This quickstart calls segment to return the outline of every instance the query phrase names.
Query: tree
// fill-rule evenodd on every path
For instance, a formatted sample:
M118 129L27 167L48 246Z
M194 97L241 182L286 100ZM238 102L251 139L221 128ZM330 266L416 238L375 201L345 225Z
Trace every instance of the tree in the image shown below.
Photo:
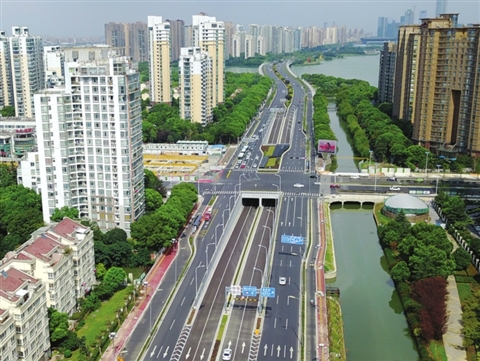
M145 187L147 189L152 189L156 191L162 195L164 197L166 197L166 190L164 186L162 181L158 179L158 177L151 171L147 169L144 169L144 173Z
M415 282L412 287L412 297L422 305L422 309L420 313L420 317L422 322L422 335L425 339L427 341L432 338L439 340L446 331L447 313L446 306L447 288L447 280L443 277L429 277Z
M391 271L391 276L394 281L398 283L408 280L410 277L410 271L406 262L402 261L401 261L394 266Z
M95 275L97 280L102 281L107 271L103 263L98 263L96 266L95 271Z
M53 213L51 217L50 217L53 222L59 222L64 219L63 218L67 217L73 220L77 220L79 215L79 211L77 208L65 206L60 209L59 208L55 208Z
M470 265L472 263L470 254L464 249L462 247L459 247L453 252L452 257L456 266L455 270L466 270Z
M68 314L60 312L55 309L51 307L48 309L50 340L54 345L58 345L61 341L67 337L69 328L68 321Z
M126 278L126 274L124 270L122 268L116 267L111 267L107 272L104 277L102 284L103 284L114 291L117 290L120 284L123 283Z
M446 253L446 252L438 248L434 245L420 245L414 249L413 254L408 260L408 264L412 274L412 278L415 280L419 280L426 278L438 276L446 278L448 276L452 274L455 268L455 264Z
M146 211L148 212L155 211L163 205L163 202L162 195L154 189L146 188L145 191L145 203Z
M15 115L15 107L13 106L4 106L2 110L0 111L3 118L4 117L14 117Z
M106 245L110 245L115 244L121 242L127 242L127 235L125 231L123 229L119 228L114 228L105 233L105 235L103 241Z

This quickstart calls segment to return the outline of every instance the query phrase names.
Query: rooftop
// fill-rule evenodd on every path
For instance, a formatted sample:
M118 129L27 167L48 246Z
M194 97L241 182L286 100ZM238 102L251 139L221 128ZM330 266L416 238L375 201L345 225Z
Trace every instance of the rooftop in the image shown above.
M401 193L403 194L398 194L390 197L385 201L385 205L391 208L404 209L417 209L421 210L424 209L428 209L428 205L420 199L409 194Z

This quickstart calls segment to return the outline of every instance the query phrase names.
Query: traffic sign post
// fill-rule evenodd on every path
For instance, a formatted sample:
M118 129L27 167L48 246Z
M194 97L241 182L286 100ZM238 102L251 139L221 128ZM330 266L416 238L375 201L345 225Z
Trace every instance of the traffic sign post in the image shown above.
M261 290L261 296L267 298L275 298L276 296L276 292L275 288L271 287L262 287Z
M242 287L239 285L231 285L229 289L231 295L235 297L238 296L240 296L242 293Z
M254 286L243 286L242 289L242 296L247 297L252 296L256 296L257 294L257 288Z

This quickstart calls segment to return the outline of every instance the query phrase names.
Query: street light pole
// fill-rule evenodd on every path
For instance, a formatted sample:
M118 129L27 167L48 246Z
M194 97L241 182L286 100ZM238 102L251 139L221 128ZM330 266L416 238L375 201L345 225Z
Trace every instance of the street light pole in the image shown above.
M368 171L371 164L371 160L373 151L371 150L369 151L370 155L368 167Z
M273 175L278 176L279 180L279 191L281 192L282 187L281 186L281 176L279 174L275 174Z
M428 160L429 152L425 152L426 156L425 169L425 179L427 179L428 175Z
M440 164L435 165L437 166L437 173L436 188L435 194L438 195L438 191L439 175L439 170L441 166Z
M222 213L222 216L223 224L225 224L224 214L226 210L227 211L229 212L228 214L230 215L230 212L229 209L224 209Z
M198 294L198 288L197 273L198 268L203 268L206 266L204 265L200 265L195 268L195 284L196 294Z
M222 226L223 228L223 224L217 224L215 228L215 246L217 245L217 241L218 237L217 236L217 230L219 226Z
M209 265L210 261L209 263L208 250L210 248L207 248L211 245L217 246L214 244L216 243L209 243L208 245L207 243L206 250L206 268L208 269Z

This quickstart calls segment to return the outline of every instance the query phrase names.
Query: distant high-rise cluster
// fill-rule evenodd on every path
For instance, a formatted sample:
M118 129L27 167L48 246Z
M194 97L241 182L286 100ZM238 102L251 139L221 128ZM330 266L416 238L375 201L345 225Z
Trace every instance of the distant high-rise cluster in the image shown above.
M148 61L148 41L147 24L143 22L127 23L121 23L112 22L105 24L105 43L110 46L121 49L119 55L128 56L134 61L142 61L140 62Z
M478 84L478 70L480 66L480 26L476 24L458 27L458 14L443 14L437 18L424 18L420 25L405 25L400 27L397 46L383 50L379 84L379 95L385 94L383 100L390 101L389 90L393 84L393 116L413 123L413 141L438 154L449 155L464 153L480 157L480 88ZM396 52L395 63L395 75L391 77L391 52ZM388 85L380 84L389 81Z
M379 17L377 27L377 38L388 38L395 39L397 36L399 27L403 25L412 25L416 23L415 14L414 10L407 9L404 14L400 17L400 21L398 22L394 20L390 20L386 17ZM420 11L421 17L426 17L426 11Z

